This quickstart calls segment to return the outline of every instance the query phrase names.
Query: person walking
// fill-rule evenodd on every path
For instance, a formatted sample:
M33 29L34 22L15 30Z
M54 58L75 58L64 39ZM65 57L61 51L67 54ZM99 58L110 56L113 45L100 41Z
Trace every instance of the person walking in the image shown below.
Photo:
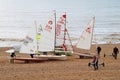
M117 47L114 47L113 50L113 56L116 60L117 59L117 55L119 52L119 51Z
M98 70L98 56L94 56L93 59L93 63L92 61L94 68L94 70Z
M99 45L97 48L97 53L99 57L101 51L101 47Z

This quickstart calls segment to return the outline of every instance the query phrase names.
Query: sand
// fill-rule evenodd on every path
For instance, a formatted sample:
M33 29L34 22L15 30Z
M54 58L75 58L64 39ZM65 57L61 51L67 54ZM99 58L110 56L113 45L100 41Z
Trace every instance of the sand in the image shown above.
M78 55L70 56L67 61L48 61L37 63L29 63L27 64L23 62L17 61L16 60L14 64L11 64L9 60L10 58L8 53L5 53L5 49L6 50L10 48L0 48L0 80L120 80L120 54L118 54L118 59L116 60L111 56L109 56L103 57L104 53L109 54L113 53L112 52L113 47L117 46L120 50L120 44L112 45L114 44L108 44L104 45L99 45L102 49L102 50L99 61L100 64L103 60L105 64L105 67L100 66L99 68L100 69L95 71L93 68L94 67L88 67L88 63L92 61L92 59L79 59L79 57ZM96 47L97 46L93 45L90 51L87 52L91 52L95 53L96 51ZM18 54L17 52L17 57L31 57L28 55L22 54ZM84 50L79 50L75 48L75 50L79 52Z

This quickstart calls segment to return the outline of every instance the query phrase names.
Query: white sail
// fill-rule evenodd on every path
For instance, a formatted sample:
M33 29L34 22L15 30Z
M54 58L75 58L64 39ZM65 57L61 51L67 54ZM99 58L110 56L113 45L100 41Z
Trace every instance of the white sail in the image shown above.
M55 41L55 16L52 16L52 18L48 20L47 24L46 25L43 29L42 34L41 32L41 37L39 41L39 47L38 51L43 51L41 52L46 51L44 52L50 51L54 51Z
M78 48L85 49L89 50L91 47L92 39L94 26L95 18L94 16L93 18L87 26L80 37L78 42L76 46Z
M20 49L20 53L22 53L33 54L37 52L37 46L36 33L36 27L32 27L31 31L29 33L24 40L24 41Z

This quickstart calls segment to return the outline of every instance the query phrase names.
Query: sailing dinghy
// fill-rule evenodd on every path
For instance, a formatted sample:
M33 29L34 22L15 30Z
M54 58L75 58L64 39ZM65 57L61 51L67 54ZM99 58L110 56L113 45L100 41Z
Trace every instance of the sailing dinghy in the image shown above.
M67 29L66 18L66 13L64 13L59 19L57 22L56 27L56 40L55 44L56 42L55 47L55 52L60 52L69 53L73 53L73 48L71 40Z
M31 27L31 29L26 36L23 42L23 43L20 48L19 53L27 54L31 55L29 54L36 54L38 52L38 48L37 43L38 45L37 41L37 37L35 36L37 36L36 32L37 34L36 30L37 32L36 27ZM14 63L15 60L19 61L17 60L21 61L24 61L25 63L34 62L40 62L48 60L47 59L33 58L19 57L14 57L10 59L10 62ZM7 51L10 52L12 51Z

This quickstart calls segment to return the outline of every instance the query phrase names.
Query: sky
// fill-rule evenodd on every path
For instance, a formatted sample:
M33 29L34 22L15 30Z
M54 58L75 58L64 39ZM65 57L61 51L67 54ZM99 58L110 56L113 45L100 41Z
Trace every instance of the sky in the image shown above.
M111 29L110 24L111 26L111 23L114 28L118 28L120 25L120 1L118 0L0 0L0 26L2 29L9 30L14 28L14 30L21 28L17 31L21 31L26 29L24 28L27 27L34 26L34 22L35 20L39 23L37 24L41 24L44 26L48 18L52 13L53 10L56 10L57 14L57 18L58 17L63 13L66 12L67 14L67 22L69 23L68 26L69 26L71 30L76 30L81 29L86 26L92 17L95 16L96 20L95 22L96 28L98 31L101 27L102 28L104 32L105 30L103 29L107 27L110 32ZM113 30L115 32L116 30L117 29Z

